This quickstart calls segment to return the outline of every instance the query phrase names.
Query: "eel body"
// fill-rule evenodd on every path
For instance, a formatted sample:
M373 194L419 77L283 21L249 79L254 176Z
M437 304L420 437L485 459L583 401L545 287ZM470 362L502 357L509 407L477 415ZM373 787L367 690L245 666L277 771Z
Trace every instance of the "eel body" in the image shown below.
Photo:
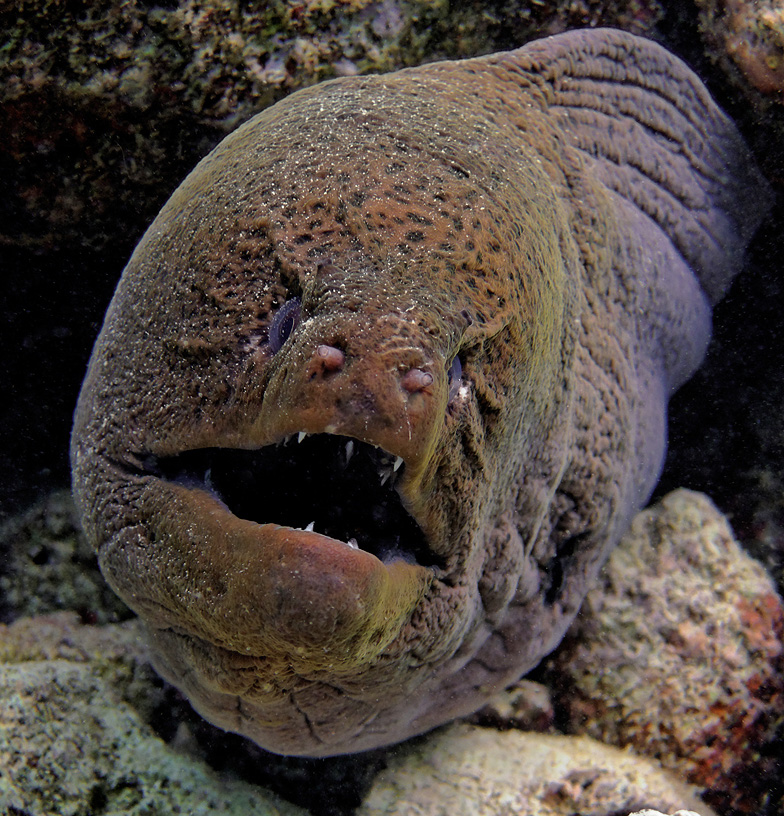
M699 365L709 338L711 309L740 267L743 251L765 210L766 187L734 127L686 65L652 42L608 29L570 32L489 57L429 65L384 76L343 78L295 93L233 132L190 173L146 232L123 273L96 344L78 404L72 441L73 482L82 520L109 583L147 623L158 667L207 719L279 753L319 756L357 751L392 743L478 708L491 695L537 664L563 637L597 571L655 485L664 455L666 401Z

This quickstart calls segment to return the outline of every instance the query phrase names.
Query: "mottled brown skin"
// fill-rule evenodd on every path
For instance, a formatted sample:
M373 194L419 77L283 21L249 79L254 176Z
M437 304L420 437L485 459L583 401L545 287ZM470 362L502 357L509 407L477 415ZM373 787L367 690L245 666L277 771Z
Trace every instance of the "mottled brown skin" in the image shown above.
M710 303L722 295L764 207L764 189L736 133L688 69L657 46L619 32L598 29L541 40L515 52L458 63L441 63L386 76L337 80L295 94L256 117L221 143L180 186L145 235L123 274L94 352L78 407L72 449L75 491L85 526L111 586L147 621L159 668L213 722L283 754L329 755L389 744L475 709L492 693L534 666L562 638L599 566L655 484L664 453L666 397L699 365L709 335ZM300 432L341 435L372 443L405 461L395 488L427 538L429 562L375 555L319 533L277 525L273 507L266 524L237 517L208 487L164 477L150 463L200 448L261 448ZM301 320L278 351L269 337L276 312L292 297L301 297ZM448 372L458 354L463 374L450 384Z

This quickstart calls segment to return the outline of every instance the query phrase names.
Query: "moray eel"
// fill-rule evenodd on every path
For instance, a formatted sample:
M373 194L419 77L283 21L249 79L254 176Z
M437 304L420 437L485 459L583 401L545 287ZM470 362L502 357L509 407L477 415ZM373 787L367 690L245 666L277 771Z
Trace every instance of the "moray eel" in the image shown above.
M111 586L147 623L159 672L182 690L205 718L276 753L316 756L359 751L399 741L471 711L538 663L560 641L604 559L651 492L663 463L666 399L699 366L709 338L711 306L726 290L766 206L767 190L736 130L688 67L654 43L615 30L590 30L544 38L513 52L404 70L385 76L342 78L294 93L227 136L187 177L146 232L122 275L92 356L76 412L72 443L73 484L83 524Z

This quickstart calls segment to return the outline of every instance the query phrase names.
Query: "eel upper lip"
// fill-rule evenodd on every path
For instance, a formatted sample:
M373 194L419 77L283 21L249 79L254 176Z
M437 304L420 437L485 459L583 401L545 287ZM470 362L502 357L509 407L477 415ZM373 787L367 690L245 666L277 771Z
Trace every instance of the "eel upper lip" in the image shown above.
M372 553L385 563L398 558L424 566L436 566L437 558L429 546L421 527L406 509L396 486L406 469L403 459L371 444L350 437L326 433L311 434L300 432L281 437L277 442L255 449L201 448L166 457L145 457L145 470L153 475L187 487L206 490L220 500L231 513L246 520L283 526L323 535Z

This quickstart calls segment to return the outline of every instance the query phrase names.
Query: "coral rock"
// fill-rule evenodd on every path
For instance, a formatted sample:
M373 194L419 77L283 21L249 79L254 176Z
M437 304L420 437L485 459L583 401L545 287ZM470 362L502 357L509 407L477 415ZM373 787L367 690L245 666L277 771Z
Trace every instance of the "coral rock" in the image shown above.
M764 568L740 550L725 519L705 496L681 489L670 494L657 506L637 515L632 528L606 565L599 587L590 592L572 635L553 659L550 666L567 681L559 683L560 702L566 709L570 730L652 756L706 790L711 803L736 812L753 812L760 808L774 779L764 760L784 716L784 679L782 672L784 606Z
M703 28L709 33L709 38L722 44L726 53L743 75L750 85L765 94L775 94L784 100L784 9L779 0L698 0Z
M712 811L700 803L688 788L649 761L585 738L535 734L510 731L499 733L492 730L460 724L437 732L425 742L411 744L391 760L389 768L380 774L357 816L394 816L413 813L423 816L446 814L450 816L488 816L522 814L529 816L559 816L578 813L582 816L604 816L611 813L625 813L650 807L672 812L683 806L697 810L701 816L710 816Z
M65 609L78 610L85 622L98 623L121 620L131 616L130 610L116 597L100 574L95 553L78 526L70 491L56 491L22 514L9 519L0 528L0 552L4 553L0 565L0 621L9 621L18 617L42 615Z
M22 813L40 816L75 816L86 813L123 814L134 816L153 813L224 814L275 816L300 816L305 812L256 787L235 779L220 778L197 758L171 749L151 730L127 699L135 699L143 705L143 695L151 690L151 672L145 669L137 622L99 627L80 626L74 614L62 613L48 618L24 619L11 626L0 626L0 813Z

